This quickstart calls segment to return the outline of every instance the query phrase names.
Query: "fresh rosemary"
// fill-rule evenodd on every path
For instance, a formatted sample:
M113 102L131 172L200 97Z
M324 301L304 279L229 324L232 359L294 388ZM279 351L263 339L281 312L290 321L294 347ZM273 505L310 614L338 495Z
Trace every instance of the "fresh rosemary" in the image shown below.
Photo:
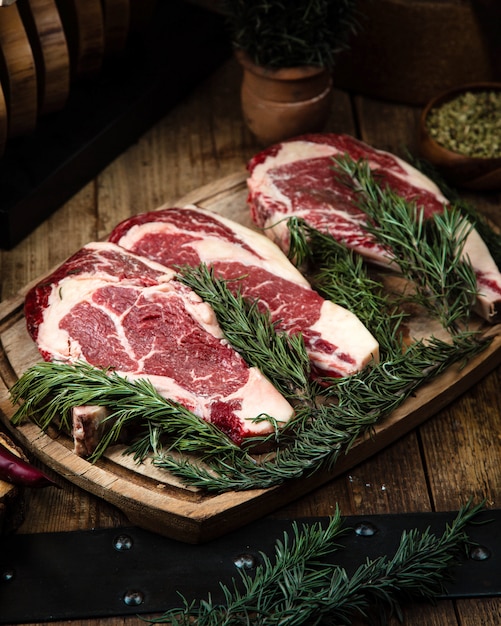
M271 380L276 388L288 399L300 399L312 402L317 391L311 380L311 367L301 334L290 336L282 332L277 332L268 311L259 311L258 302L245 300L238 292L235 296L228 286L229 281L214 277L213 271L202 263L199 267L181 267L179 279L199 295L203 300L211 305L227 340L243 357L249 365L257 367Z
M338 509L326 525L315 523L299 526L294 522L291 535L285 532L282 540L277 540L273 560L263 553L261 563L252 574L241 569L241 578L230 586L220 583L225 603L214 604L211 597L197 601L183 598L183 606L170 610L158 618L149 619L150 623L169 623L173 626L235 626L245 624L249 626L309 626L333 624L348 625L356 618L370 618L372 622L385 625L391 616L403 617L403 602L417 600L434 601L445 589L445 582L452 577L452 567L458 563L459 555L471 546L466 527L483 508L483 503L477 506L468 501L440 537L427 530L420 532L414 529L402 533L396 552L391 556L368 559L350 576L345 568L326 562L325 557L341 548L339 539L346 530Z
M290 237L289 257L300 266L304 266L311 284L325 297L353 312L376 338L383 358L402 352L402 338L399 330L406 314L391 301L382 284L370 276L361 256L356 254L330 235L319 231L296 217L292 217L287 221Z
M457 190L449 185L433 165L424 159L409 156L408 158L411 163L429 178L435 182L449 202L461 212L468 219L479 234L481 238L488 248L491 255L498 267L501 266L501 234L499 229L495 229L486 216L480 213L472 203L460 196Z
M200 419L181 405L166 399L159 394L147 379L130 381L110 370L102 370L83 362L68 364L53 362L40 362L29 368L10 389L12 402L20 404L11 420L15 426L28 416L45 431L50 425L56 425L67 432L71 432L71 413L74 406L97 405L109 408L108 426L91 460L97 460L108 447L117 441L124 429L130 426L147 428L155 439L160 433L167 441L172 440L172 447L179 450L189 450L193 453L228 456L234 453L241 453L241 449L213 425Z
M406 352L349 377L331 380L331 384L325 392L333 400L314 408L300 409L293 428L281 437L283 446L277 449L274 453L257 462L251 457L234 455L229 459L222 455L206 460L208 467L188 458L180 459L166 451L160 452L154 459L155 464L169 471L188 484L213 492L271 487L290 479L296 479L324 468L331 469L342 454L346 452L360 436L371 431L377 423L387 416L413 394L420 385L434 378L454 363L467 361L485 348L488 344L470 333L455 335L451 343L433 339L428 343L419 342L412 344Z
M368 216L366 230L384 247L388 250L391 257L399 266L402 273L416 288L416 292L409 297L425 308L451 332L457 332L460 327L467 322L478 293L475 272L468 259L463 258L463 251L466 239L472 227L460 211L452 207L444 207L443 212L435 215L433 219L425 220L423 210L378 183L366 160L355 161L349 156L334 158L334 169L345 175L346 184L359 191L359 206Z
M273 0L222 0L221 5L235 48L244 50L251 58L255 64L273 68L303 66L314 66L333 67L337 52L346 47L348 36L358 28L358 13L355 0L313 0L289 2Z

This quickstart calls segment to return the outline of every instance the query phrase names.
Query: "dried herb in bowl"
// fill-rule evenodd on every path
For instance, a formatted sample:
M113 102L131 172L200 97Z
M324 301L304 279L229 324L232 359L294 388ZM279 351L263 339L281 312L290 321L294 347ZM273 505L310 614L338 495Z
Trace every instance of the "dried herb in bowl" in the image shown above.
M501 157L501 91L487 90L483 91L467 91L458 95L446 102L431 108L426 119L427 130L432 138L443 147L453 152L476 158L494 158Z

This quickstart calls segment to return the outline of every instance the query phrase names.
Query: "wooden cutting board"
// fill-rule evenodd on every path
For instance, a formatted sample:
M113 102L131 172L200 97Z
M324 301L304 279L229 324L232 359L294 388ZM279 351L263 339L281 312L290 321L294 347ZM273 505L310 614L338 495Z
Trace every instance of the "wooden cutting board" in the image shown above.
M16 297L0 305L0 415L16 439L29 451L67 480L115 505L127 515L131 523L152 531L189 543L199 543L215 538L273 511L335 477L383 448L429 418L479 380L501 362L501 335L499 326L489 329L494 338L489 348L463 368L453 366L430 384L424 386L401 407L376 427L374 435L360 439L330 472L319 472L305 479L290 481L275 488L209 495L197 489L186 487L166 472L148 465L136 466L130 458L122 456L122 449L117 447L94 465L74 455L70 438L60 433L44 432L29 421L15 429L8 422L14 411L8 389L28 367L40 360L38 352L26 331L23 313L23 301L28 285ZM197 190L177 202L179 207L193 202L250 226L245 201L247 193L244 173L239 173Z

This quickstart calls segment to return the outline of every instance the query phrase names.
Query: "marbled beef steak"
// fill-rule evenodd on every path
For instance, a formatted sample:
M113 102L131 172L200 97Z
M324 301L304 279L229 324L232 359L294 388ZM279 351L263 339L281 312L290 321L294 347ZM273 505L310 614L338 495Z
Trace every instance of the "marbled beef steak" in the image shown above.
M312 289L307 281L276 245L263 235L215 213L193 206L180 208L174 207L137 215L119 224L111 233L110 240L131 251L171 267L186 265L196 266L203 262L212 268L216 276L229 280L227 287L251 300L258 300L260 308L267 307L277 328L291 334L302 333L314 371L326 376L341 376L353 374L379 356L378 343L356 316L333 302L324 299Z
M355 161L365 159L381 181L405 199L415 201L423 210L426 218L441 212L448 201L433 182L412 166L391 153L376 149L348 135L324 134L312 134L271 146L255 155L248 164L248 200L253 221L287 253L289 246L289 236L286 217L293 216L302 218L313 227L329 234L373 262L387 266L392 260L387 250L378 245L364 229L366 216L357 206L357 194L343 183L333 168L333 157L349 154ZM472 230L468 236L464 250L475 269L479 291L477 310L480 315L490 322L498 321L501 315L501 275L485 244L476 231Z
M180 403L200 417L213 423L239 443L245 438L273 431L273 426L267 421L252 421L261 414L269 414L280 423L286 423L293 415L293 409L258 369L248 366L223 338L212 308L201 300L193 291L176 280L174 271L124 250L111 242L89 243L37 285L29 291L24 304L28 330L44 359L70 363L85 361L99 368L112 368L119 374L131 380L147 378L162 395Z

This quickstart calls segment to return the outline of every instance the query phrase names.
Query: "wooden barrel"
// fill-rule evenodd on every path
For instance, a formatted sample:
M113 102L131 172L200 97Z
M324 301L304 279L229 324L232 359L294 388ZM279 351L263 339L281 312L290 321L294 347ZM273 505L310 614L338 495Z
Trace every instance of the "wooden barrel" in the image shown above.
M463 83L494 81L501 81L501 2L497 0L358 0L360 29L351 39L349 49L338 56L333 75L334 85L368 96L410 104L422 104L439 92Z

